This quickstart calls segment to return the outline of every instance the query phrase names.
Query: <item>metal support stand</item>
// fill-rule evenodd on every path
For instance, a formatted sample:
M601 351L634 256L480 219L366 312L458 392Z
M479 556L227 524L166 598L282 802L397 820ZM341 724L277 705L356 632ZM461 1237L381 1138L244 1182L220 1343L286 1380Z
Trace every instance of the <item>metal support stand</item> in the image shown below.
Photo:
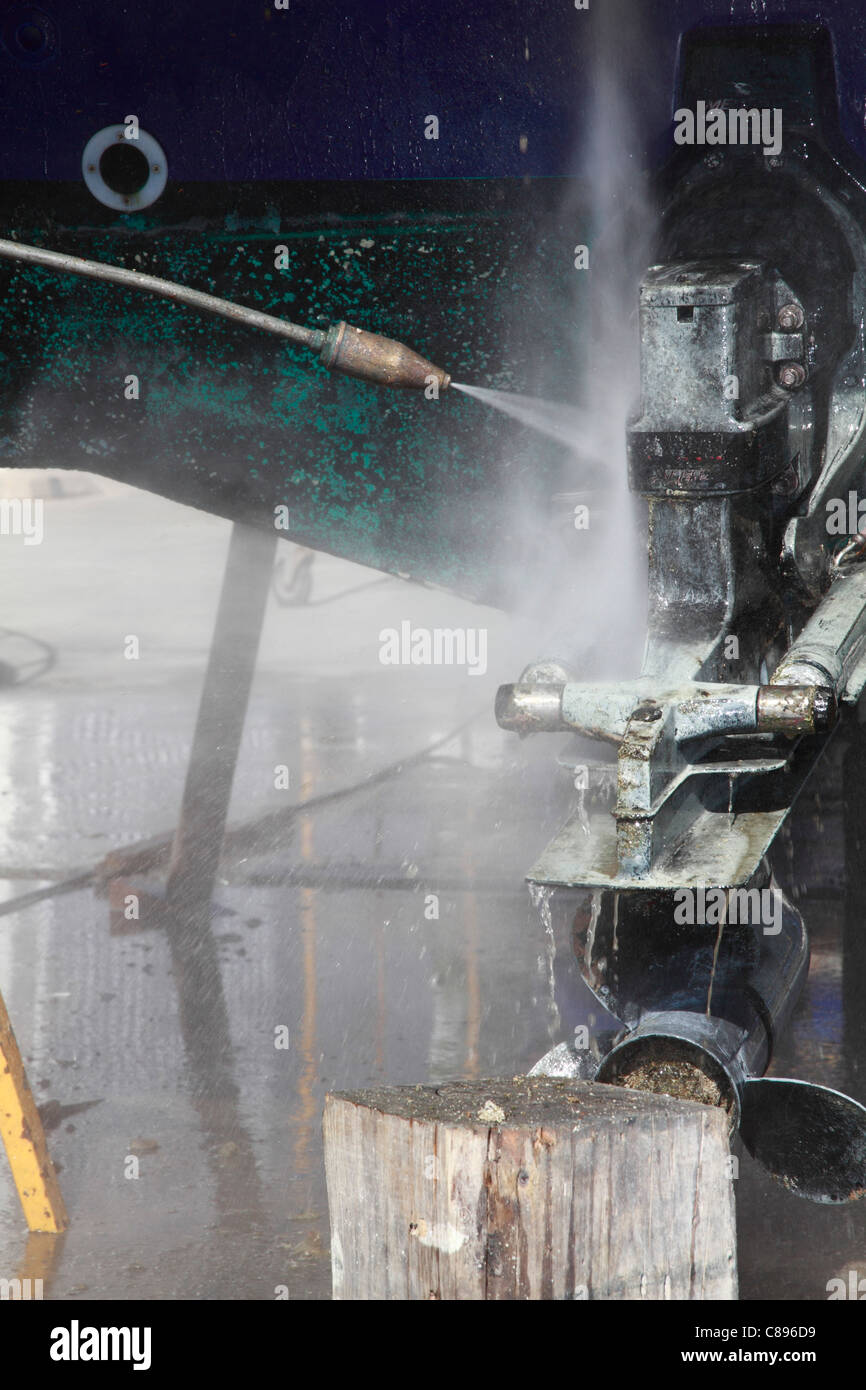
M219 861L235 770L271 580L277 537L236 522L233 526L207 669L204 682L166 888L166 902L169 909L210 902Z
M277 537L235 522L232 531L208 664L204 681L166 888L164 917L178 997L180 1025L189 1066L192 1099L200 1117L203 1134L213 1156L230 1139L235 1157L230 1171L214 1157L217 1206L221 1211L231 1208L238 1185L246 1193L246 1209L252 1220L261 1221L261 1196L254 1152L242 1120L229 1021L212 921L211 899L219 864L232 787L273 570Z

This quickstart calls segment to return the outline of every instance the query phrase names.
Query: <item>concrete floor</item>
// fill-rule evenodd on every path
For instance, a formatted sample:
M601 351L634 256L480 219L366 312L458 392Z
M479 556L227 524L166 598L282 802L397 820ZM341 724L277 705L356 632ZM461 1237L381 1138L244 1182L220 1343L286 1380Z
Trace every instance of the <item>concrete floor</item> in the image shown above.
M221 965L222 998L212 1000L211 1049L187 1031L168 944L153 917L125 924L113 898L91 883L0 917L0 982L46 1123L72 1225L65 1237L27 1237L11 1178L0 1161L0 1277L42 1277L52 1299L270 1299L284 1286L293 1300L328 1297L330 1281L320 1122L326 1090L511 1073L528 1068L558 1037L545 934L521 877L570 810L571 782L556 766L557 740L519 741L497 730L492 715L494 689L540 652L531 626L395 579L321 603L370 580L369 572L321 555L314 560L311 608L269 607L229 818L235 827L313 796L358 784L461 729L430 756L394 769L393 776L228 847L212 920ZM0 891L3 902L65 878L122 847L172 829L175 824L229 531L228 524L139 492L115 487L47 500L41 547L7 535L0 543L8 622L23 636L0 638L0 659L16 665L47 643L54 665L31 683L0 689ZM827 1279L866 1257L866 1210L813 1208L778 1189L744 1155L738 1189L743 1297L824 1298ZM816 961L782 1071L836 1085L845 1067L840 1006L842 907L820 889L810 909ZM378 633L407 619L418 625L488 627L488 673L380 666ZM574 1026L596 1004L573 985ZM439 895L439 920L424 918L425 897ZM275 766L289 767L289 789L274 789ZM158 894L163 879L156 873L134 886ZM128 636L139 638L139 660L123 657ZM288 1028L289 1048L274 1047L275 1029Z
M433 757L287 826L260 852L236 850L225 857L214 916L234 1073L207 1076L207 1062L183 1038L168 943L142 912L141 930L113 936L111 902L90 885L0 918L0 982L38 1100L69 1108L48 1135L72 1221L65 1239L26 1238L14 1187L0 1163L0 1273L46 1272L52 1298L272 1298L282 1284L294 1299L326 1296L330 1283L319 1119L326 1089L491 1073L528 1065L549 1046L543 932L532 914L520 873L557 822L545 776L520 777L527 750L495 728L492 695L529 648L505 617L393 579L327 604L320 601L371 580L369 571L320 555L313 566L313 608L269 608L230 812L230 825L364 780L463 726ZM171 829L176 819L230 525L138 491L116 489L46 501L43 545L2 538L7 620L54 651L55 665L36 681L0 691L0 887L6 901L94 864L110 851ZM415 624L488 626L491 669L476 678L456 669L383 667L378 661L380 628ZM0 657L21 662L37 651L10 637ZM427 893L440 894L439 920L423 916ZM289 767L289 790L273 787L278 763ZM539 748L526 764L542 773L550 751ZM124 642L139 637L139 660L124 659ZM275 1028L289 1029L289 1049L274 1048ZM139 1158L139 1178L125 1177L129 1154ZM159 892L160 875L133 885Z

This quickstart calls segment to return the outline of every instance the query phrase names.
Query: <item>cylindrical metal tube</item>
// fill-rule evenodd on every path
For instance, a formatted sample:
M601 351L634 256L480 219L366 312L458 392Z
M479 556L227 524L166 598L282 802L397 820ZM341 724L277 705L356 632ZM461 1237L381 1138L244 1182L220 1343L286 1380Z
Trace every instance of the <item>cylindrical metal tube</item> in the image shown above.
M836 699L827 685L775 686L694 684L685 699L681 690L658 689L650 702L653 687L648 682L602 683L523 681L501 687L496 698L496 716L500 727L520 733L573 731L588 737L621 743L630 719L651 708L651 717L662 718L669 707L674 711L673 736L680 742L735 733L768 732L792 735L820 732L831 728L836 716Z
M698 1013L691 1009L651 1009L602 1062L595 1080L701 1100L726 1109L733 1130L740 1122L742 1089L747 1081L764 1073L774 1050L776 1036L782 1030L798 998L808 970L809 954L808 938L800 915L787 901L778 888L730 889L730 893L752 894L763 909L765 892L771 892L775 918L778 904L780 920L754 926L761 946L759 959L745 981L739 1002L744 1014L739 1022L710 1013ZM752 920L739 914L748 907L739 903L735 921Z
M862 650L866 629L866 566L860 565L838 576L801 632L784 656L771 678L770 684L776 686L807 684L829 687L838 696L842 694L844 683Z
M762 686L758 691L757 702L757 731L794 735L827 731L832 727L837 716L837 701L833 690L825 685L776 685Z
M695 1100L725 1109L729 1116L732 1131L738 1127L740 1114L739 1090L746 1077L739 1055L745 1037L743 1030L725 1021L688 1011L675 1010L647 1014L627 1037L610 1051L602 1062L595 1079L601 1083L619 1085Z
M675 733L679 741L701 737L753 731L757 726L757 688L753 686L728 686L711 684L704 687L698 686L694 695L677 702Z
M742 1049L742 1063L750 1076L761 1075L769 1064L776 1046L776 1040L785 1028L796 1004L808 974L810 955L809 940L801 914L788 901L776 886L771 890L781 904L781 930L764 936L765 947L758 964L749 979L749 989L763 1028L750 1030Z
M512 684L500 686L497 692L495 704L495 716L499 727L522 735L542 731L564 731L568 726L563 722L562 709L563 686L552 684Z
M107 263L91 261L83 258L0 238L0 257L16 260L65 273L106 282L154 294L204 312L217 315L299 343L312 349L318 349L326 339L323 331L302 326L166 279Z
M447 389L451 380L451 376L400 342L360 329L341 321L328 330L320 355L320 360L328 369L394 388L424 389L434 382L439 389Z
M700 688L695 696L679 702L676 717L676 736L678 740L717 734L747 732L797 734L822 732L832 727L837 713L835 697L824 676L821 683L809 682L797 685L739 686L710 685Z

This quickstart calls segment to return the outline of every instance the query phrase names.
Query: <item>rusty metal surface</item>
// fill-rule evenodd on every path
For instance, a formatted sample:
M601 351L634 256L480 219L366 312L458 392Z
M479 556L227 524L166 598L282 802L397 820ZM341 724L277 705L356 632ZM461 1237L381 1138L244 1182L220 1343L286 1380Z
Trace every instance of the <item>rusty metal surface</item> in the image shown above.
M787 393L775 388L769 365L775 352L765 336L774 320L774 303L794 297L760 262L705 259L649 267L640 290L641 398L636 418L629 425L628 444L631 487L638 492L666 496L722 495L749 489L780 474L792 452ZM795 357L794 336L803 347L801 335L781 335L791 339L786 356Z

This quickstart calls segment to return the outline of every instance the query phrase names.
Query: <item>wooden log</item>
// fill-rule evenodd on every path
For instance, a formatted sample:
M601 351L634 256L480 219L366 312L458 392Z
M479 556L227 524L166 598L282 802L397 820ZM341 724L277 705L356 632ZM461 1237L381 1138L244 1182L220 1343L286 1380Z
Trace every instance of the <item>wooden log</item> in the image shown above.
M331 1223L333 1297L342 1300L392 1300L735 1299L737 1295L734 1203L726 1117L718 1108L613 1086L523 1077L515 1079L358 1091L328 1095L324 1115L325 1162Z

